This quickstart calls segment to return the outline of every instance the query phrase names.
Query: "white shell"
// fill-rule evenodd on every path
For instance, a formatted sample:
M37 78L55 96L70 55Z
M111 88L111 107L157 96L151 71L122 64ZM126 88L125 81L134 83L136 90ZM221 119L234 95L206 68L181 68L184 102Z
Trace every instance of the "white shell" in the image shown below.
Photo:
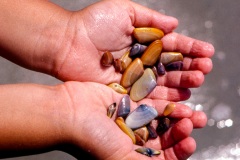
M152 120L158 116L158 113L156 109L152 107L148 106L144 104L143 104L138 107L132 112L128 115L125 121L126 125L132 129L136 129L141 127L147 124L152 121Z

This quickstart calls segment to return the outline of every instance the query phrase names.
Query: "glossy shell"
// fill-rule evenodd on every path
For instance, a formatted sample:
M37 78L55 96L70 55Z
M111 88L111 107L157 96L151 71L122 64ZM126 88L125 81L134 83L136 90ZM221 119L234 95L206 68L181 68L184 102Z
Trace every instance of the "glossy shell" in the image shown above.
M170 119L168 118L161 118L163 119L159 119L158 125L156 129L157 133L161 135L167 131L170 127Z
M113 89L113 90L119 93L123 94L127 94L128 91L123 87L119 84L117 83L112 83L107 86Z
M162 75L164 75L166 72L165 67L160 61L157 63L157 67L155 68L157 68L157 72L159 76Z
M136 145L142 146L146 143L145 142L142 138L142 136L141 138L138 134L134 133L136 141Z
M149 136L149 132L146 126L144 126L142 127L135 130L134 129L134 133L138 135L146 142L147 141Z
M135 150L136 152L140 153L149 157L156 155L160 155L162 153L160 151L149 148L143 147L141 148L139 148Z
M147 46L146 45L142 45L142 44L137 43L133 45L130 51L129 57L130 55L130 57L139 56L146 50Z
M162 52L160 58L161 56L160 60L163 65L166 65L173 62L179 61L183 61L183 55L179 52Z
M113 65L115 69L116 72L120 72L120 73L124 72L125 68L125 66L124 66L122 61L120 60L122 59L115 59L113 63Z
M141 57L141 58L143 65L148 66L153 66L157 61L158 60L162 50L162 45L163 45L161 40L157 40L153 42L152 42L145 51Z
M118 117L115 121L116 123L122 131L130 137L134 145L136 143L136 139L133 131L124 123L124 119L122 117Z
M127 68L124 72L121 79L121 83L120 84L124 87L129 87L141 77L144 72L144 70L142 62L139 58L136 58Z
M131 64L132 60L132 58L130 58L129 53L130 55L130 51L128 51L120 58L123 64L124 70Z
M148 68L146 70L145 68L144 74L133 84L131 89L130 92L130 96L133 101L138 101L142 99L148 95L156 86L157 85L156 78L152 70L153 69Z
M150 106L148 106L144 104L143 104L138 107L132 112L128 115L125 121L126 125L132 129L136 129L141 127L144 126L150 122L159 115L156 109Z
M113 64L113 59L114 61L113 54L112 56L111 52L107 51L105 52L104 53L101 58L100 62L102 66L107 66L105 67L110 66Z
M155 137L156 139L158 135L156 131L153 127L154 126L149 125L145 126L147 127L149 134L149 138L155 139Z
M178 71L182 70L183 64L183 62L181 61L175 61L177 62L173 62L166 65L165 68L167 71Z
M111 104L108 108L107 112L107 116L111 118L112 117L116 110L116 103Z
M148 43L158 39L161 39L164 35L163 31L159 29L155 28L145 27L141 27L143 28L135 28L133 31L133 35L138 42L142 44L144 43Z
M163 114L165 116L167 116L173 112L176 106L174 103L169 103L165 108Z
M129 95L124 95L124 96L121 100L118 107L117 113L117 117L121 117L125 118L130 112L130 99Z

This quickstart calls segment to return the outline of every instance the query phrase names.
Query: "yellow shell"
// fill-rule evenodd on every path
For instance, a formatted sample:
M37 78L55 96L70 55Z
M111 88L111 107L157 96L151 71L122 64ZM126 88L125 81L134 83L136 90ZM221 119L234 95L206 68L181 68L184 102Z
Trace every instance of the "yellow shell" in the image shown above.
M113 89L113 90L119 93L123 94L127 94L128 91L122 86L120 84L116 83L112 83L107 86Z
M174 110L176 106L174 103L169 103L165 108L163 114L165 116L166 116L172 113Z
M163 45L161 40L156 40L150 44L145 51L141 57L142 63L143 61L143 65L149 66L153 66L157 61L158 60L162 50Z
M129 87L141 77L144 72L144 68L142 62L139 58L136 58L127 68L124 72L122 76L120 84L124 87Z
M131 64L132 60L129 56L130 52L131 51L127 51L120 59L122 63L123 68L124 70Z
M164 32L162 30L155 28L145 27L141 27L143 28L135 28L133 31L133 35L138 42L141 43L148 43L154 41L158 39L160 39L164 36Z
M132 140L133 144L136 144L136 139L133 131L124 123L124 119L122 117L118 117L115 121L116 123L123 132L129 136Z

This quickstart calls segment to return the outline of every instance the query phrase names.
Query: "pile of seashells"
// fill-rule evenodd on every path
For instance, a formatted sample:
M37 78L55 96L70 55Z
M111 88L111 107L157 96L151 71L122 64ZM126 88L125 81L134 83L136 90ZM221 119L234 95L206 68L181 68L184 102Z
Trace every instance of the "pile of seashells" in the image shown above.
M142 27L144 28L135 28L133 32L133 36L137 42L119 59L114 59L113 55L108 50L103 54L100 63L106 67L114 65L116 72L122 73L120 84L116 83L112 83L107 85L117 92L125 95L119 103L116 115L116 119L115 121L121 130L129 136L134 144L142 146L150 139L153 139L162 134L170 128L170 121L167 117L175 108L175 103L169 103L166 107L163 113L164 117L158 118L158 125L156 131L150 122L158 117L158 113L155 108L154 108L143 103L130 113L130 99L134 101L139 101L146 97L157 85L157 77L164 75L166 71L181 70L183 66L183 55L179 52L162 52L163 44L161 39L164 35L163 31L156 28ZM143 147L136 149L136 151L147 156L159 155L161 152L150 148ZM117 107L117 103L114 103L109 106L107 115L111 118L115 112Z
M124 94L128 93L128 88L130 88L130 96L133 101L139 101L145 97L156 87L157 83L157 77L165 74L166 71L181 70L183 65L183 55L179 52L162 52L163 44L161 40L164 34L161 30L154 28L149 28L145 27L143 28L135 28L133 32L133 37L139 42L133 45L130 50L125 53L122 57L118 59L114 59L112 54L108 51L104 53L101 59L101 64L104 66L109 66L113 65L116 71L122 73L122 76L120 84L115 83L109 84L109 87L120 93Z
M119 103L117 111L116 116L117 117L115 121L116 123L122 131L130 137L134 145L135 144L141 146L143 146L149 139L153 139L157 138L157 136L162 134L168 130L170 126L170 121L167 117L168 115L172 113L175 107L175 103L169 103L164 110L163 115L165 116L158 119L158 125L156 129L156 131L152 125L151 126L151 121L155 119L158 115L158 113L156 109L152 107L145 104L142 104L135 109L135 110L130 113L130 96L127 94L123 96L123 97ZM159 155L160 153L161 152L150 148L142 147L135 150L140 153L148 156ZM107 116L111 118L114 114L116 110L118 104L114 103L113 102L108 108Z

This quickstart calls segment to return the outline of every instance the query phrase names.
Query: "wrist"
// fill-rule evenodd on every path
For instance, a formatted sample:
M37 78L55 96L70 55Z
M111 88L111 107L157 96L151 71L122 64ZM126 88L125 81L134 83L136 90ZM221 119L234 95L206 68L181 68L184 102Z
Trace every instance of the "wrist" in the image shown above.
M69 46L65 40L65 36L69 35L71 31L68 28L69 19L71 19L72 12L67 11L60 7L50 2L46 1L22 1L21 3L15 4L14 1L6 1L4 0L0 2L0 21L1 25L0 30L0 55L13 62L30 69L50 74L54 72L54 68L57 64L55 59L59 54L62 45L66 45ZM60 54L60 58L64 59L64 57Z
M29 154L33 151L37 153L41 153L43 151L47 151L56 149L56 147L67 142L68 137L66 131L68 130L67 126L68 118L67 114L69 113L65 106L66 105L65 100L68 101L62 96L66 96L61 91L60 86L53 87L49 87L38 85L23 84L21 85L4 85L0 86L1 91L0 98L0 121L2 122L0 125L1 132L0 133L0 158L3 156L14 156L14 154ZM10 155L5 155L9 153L13 153ZM65 109L65 114L61 114L64 112Z

